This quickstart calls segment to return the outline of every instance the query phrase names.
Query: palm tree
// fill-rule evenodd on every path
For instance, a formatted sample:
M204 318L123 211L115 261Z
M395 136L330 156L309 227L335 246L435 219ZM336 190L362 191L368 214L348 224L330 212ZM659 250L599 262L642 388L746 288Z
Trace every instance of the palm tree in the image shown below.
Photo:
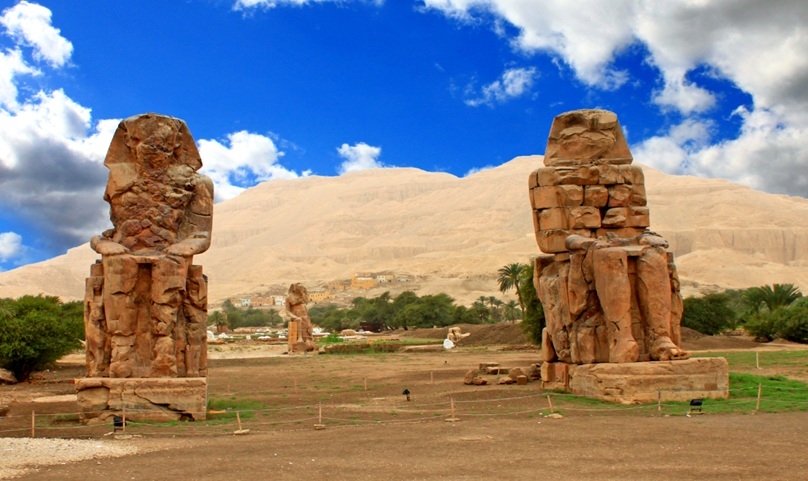
M767 285L748 289L742 296L742 302L750 308L753 312L758 313L765 307L771 312L780 307L788 306L803 296L797 287L792 284L773 284L773 286Z
M498 277L497 281L501 292L505 293L513 288L516 290L517 297L522 315L524 315L524 304L520 287L521 276L526 267L526 264L518 263L512 263L504 266L498 270Z
M511 299L506 303L504 305L504 316L506 320L510 320L511 322L515 322L515 320L520 318L520 311L517 309L520 307L517 302Z

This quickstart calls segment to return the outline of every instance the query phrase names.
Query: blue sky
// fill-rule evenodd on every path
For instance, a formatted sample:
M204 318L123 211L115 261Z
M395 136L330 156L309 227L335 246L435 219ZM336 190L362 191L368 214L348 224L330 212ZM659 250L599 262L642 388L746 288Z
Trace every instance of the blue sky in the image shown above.
M113 2L98 0L35 2L0 1L0 271L59 255L108 227L108 205L101 200L107 172L101 163L118 121L141 112L157 112L185 119L199 146L207 175L213 177L219 202L261 181L310 175L334 176L365 168L412 167L461 175L504 163L517 155L542 154L553 116L576 108L605 108L618 113L637 161L670 173L729 179L768 192L808 197L808 4L803 1L691 0L580 0L210 0Z

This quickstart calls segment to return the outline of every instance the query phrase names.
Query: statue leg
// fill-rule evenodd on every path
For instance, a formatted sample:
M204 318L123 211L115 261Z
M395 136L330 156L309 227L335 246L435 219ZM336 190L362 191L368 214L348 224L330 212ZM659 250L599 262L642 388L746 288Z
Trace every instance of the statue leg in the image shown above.
M637 286L638 300L648 335L648 346L652 360L662 360L687 359L690 355L679 348L671 339L671 318L672 302L671 287L666 252L660 247L654 247L646 250L637 260Z
M191 266L188 271L187 294L183 303L183 308L187 323L185 329L186 348L185 353L185 377L204 377L207 373L206 363L207 359L207 280L203 274L201 266Z
M632 321L630 312L631 304L631 289L628 271L628 261L626 252L619 248L602 248L594 250L593 254L595 286L607 325L609 344L609 362L613 363L636 362L639 358L639 347L631 332Z
M86 289L84 303L85 345L87 372L87 377L107 377L109 373L110 353L110 339L106 331L106 323L103 299L103 267L101 263L94 263L91 268L91 276L86 279Z
M151 305L151 331L154 341L153 348L154 356L152 366L152 375L156 377L177 377L176 343L173 336L179 310L185 296L187 269L187 260L182 258L168 256L164 256L155 261L152 268Z
M103 256L102 262L104 277L104 281L102 290L107 332L110 337L111 351L110 357L109 372L109 377L133 377L137 369L137 357L135 351L135 346L137 326L137 314L135 285L137 281L138 271L138 264L134 257L129 255L116 255L114 256Z

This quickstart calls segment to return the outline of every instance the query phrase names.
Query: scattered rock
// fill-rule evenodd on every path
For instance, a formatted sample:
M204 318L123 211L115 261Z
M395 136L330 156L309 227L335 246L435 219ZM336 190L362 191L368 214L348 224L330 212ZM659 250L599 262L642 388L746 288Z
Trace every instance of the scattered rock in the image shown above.
M0 384L4 383L9 384L15 384L18 382L14 375L9 371L5 369L0 369Z

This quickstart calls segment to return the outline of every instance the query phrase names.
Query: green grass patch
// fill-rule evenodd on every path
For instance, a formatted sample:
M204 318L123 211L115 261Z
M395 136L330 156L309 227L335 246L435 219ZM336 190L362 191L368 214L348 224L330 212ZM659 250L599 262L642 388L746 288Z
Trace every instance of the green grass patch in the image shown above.
M796 350L783 350L781 351L757 351L757 355L761 368L780 367L802 367L808 369L808 351ZM698 357L722 357L726 358L731 368L735 370L751 370L756 368L756 351L738 351L736 352L721 352L699 353Z
M236 398L234 395L227 398L210 398L208 401L208 411L225 411L224 413L208 414L208 420L214 422L231 421L236 419L236 411L238 411L242 420L254 418L255 412L266 408L266 404L257 400L246 398Z

